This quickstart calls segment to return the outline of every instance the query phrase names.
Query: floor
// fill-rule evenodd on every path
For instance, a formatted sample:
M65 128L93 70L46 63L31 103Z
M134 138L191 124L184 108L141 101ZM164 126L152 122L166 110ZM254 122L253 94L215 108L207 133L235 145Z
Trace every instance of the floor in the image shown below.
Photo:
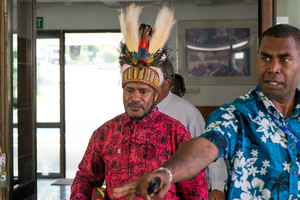
M50 185L53 183L58 179L38 179L37 184L38 195L37 196L37 200L69 200L70 194L70 185Z

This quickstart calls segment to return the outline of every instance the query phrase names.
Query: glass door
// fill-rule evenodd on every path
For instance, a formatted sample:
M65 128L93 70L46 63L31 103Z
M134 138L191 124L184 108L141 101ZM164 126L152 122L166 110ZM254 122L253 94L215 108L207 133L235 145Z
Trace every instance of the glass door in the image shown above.
M61 56L61 38L59 33L53 33L41 34L37 33L36 53L36 99L37 113L36 117L37 123L36 122L37 132L37 175L39 178L44 177L49 177L53 178L64 177L64 164L63 160L64 152L64 124L61 115L63 111L62 105L63 101L63 90L61 90L62 76L61 72L63 62Z
M119 46L122 37L122 33L106 33L65 33L65 55L66 59L65 70L65 97L66 127L66 178L74 178L76 171L86 149L90 138L94 130L113 117L124 112L122 96L122 92L120 70L118 62Z
M94 130L110 119L124 112L122 96L121 78L119 65L118 63L119 45L122 38L122 34L109 32L101 33L70 33L48 32L38 32L37 37L36 53L37 73L37 85L36 89L37 101L37 173L39 178L74 178L80 162L87 147L90 138Z

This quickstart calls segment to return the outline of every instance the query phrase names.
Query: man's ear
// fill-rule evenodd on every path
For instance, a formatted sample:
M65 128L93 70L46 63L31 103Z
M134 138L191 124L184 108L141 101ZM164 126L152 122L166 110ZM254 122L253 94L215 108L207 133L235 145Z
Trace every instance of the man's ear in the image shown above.
M155 102L157 102L158 98L158 91L155 91L154 103Z
M169 87L172 83L172 78L170 78L166 80L165 81L165 82Z
M183 93L182 91L182 96L184 96L186 91L186 89L184 89Z

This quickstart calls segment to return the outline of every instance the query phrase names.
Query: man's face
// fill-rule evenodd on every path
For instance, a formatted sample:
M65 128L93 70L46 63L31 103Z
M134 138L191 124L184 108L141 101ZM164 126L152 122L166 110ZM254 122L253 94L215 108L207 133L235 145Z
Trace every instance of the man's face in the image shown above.
M170 78L168 79L163 81L161 85L159 86L158 91L158 98L156 102L154 103L156 104L160 103L168 94L170 90L170 86L172 82L172 78Z
M130 82L125 84L123 88L123 102L125 110L128 116L132 119L138 120L141 119L149 113L153 107L158 95L157 94L154 90L153 88L148 85L143 83L134 82Z
M263 92L270 100L280 102L285 102L294 98L295 92L300 76L300 61L299 48L296 44L293 38L278 38L265 36L262 40L257 56L257 62L258 84Z

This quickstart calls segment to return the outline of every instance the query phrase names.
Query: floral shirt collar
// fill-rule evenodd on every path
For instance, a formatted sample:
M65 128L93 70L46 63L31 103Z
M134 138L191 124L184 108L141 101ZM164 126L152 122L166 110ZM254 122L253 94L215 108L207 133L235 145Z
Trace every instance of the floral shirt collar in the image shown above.
M271 111L275 116L280 116L280 118L284 118L284 117L281 113L275 106L269 98L263 93L259 87L258 85L255 90L259 100L262 101L262 102L267 110ZM292 115L292 116L299 115L300 113L300 92L298 88L296 91L296 97L298 102L295 108L295 110Z

